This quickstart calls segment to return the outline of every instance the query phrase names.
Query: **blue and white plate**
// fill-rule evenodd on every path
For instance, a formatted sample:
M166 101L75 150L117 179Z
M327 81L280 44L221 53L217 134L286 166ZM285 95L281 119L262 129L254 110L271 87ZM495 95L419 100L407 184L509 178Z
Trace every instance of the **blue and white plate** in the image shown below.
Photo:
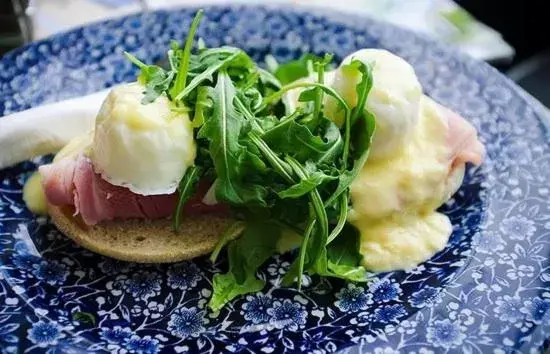
M290 262L286 257L274 257L258 274L268 282L264 292L236 299L214 318L204 306L211 295L211 279L225 264L212 264L205 259L169 265L140 265L113 261L79 247L59 233L46 218L33 216L23 204L21 190L26 177L45 159L37 159L0 172L0 346L3 352L30 352L105 351L121 353L192 352L304 352L321 353L342 350L382 353L407 352L527 353L541 351L550 344L550 174L549 117L545 109L491 67L468 58L441 45L389 25L365 18L263 7L209 7L198 34L211 46L229 44L241 47L259 61L270 52L282 63L306 52L335 52L337 61L352 51L366 47L384 47L407 59L414 66L427 94L464 115L477 127L488 152L488 159L478 170L469 170L461 190L442 208L452 221L455 229L447 248L412 271L380 274L365 286L312 278L303 292L279 287L281 277ZM162 57L171 39L183 39L195 12L194 8L175 11L141 14L87 26L40 41L10 53L0 60L0 116L44 103L93 92L116 83L133 80L137 72L121 53L126 50L151 63Z

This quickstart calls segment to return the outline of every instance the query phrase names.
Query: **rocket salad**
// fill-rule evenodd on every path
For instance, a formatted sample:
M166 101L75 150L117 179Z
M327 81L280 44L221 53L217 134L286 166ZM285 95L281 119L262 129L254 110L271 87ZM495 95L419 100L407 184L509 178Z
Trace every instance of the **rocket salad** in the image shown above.
M332 56L317 57L309 54L298 60L279 65L270 57L270 72L262 68L240 49L233 47L206 48L201 40L193 51L194 36L204 12L198 11L183 47L173 41L167 54L169 66L165 68L143 63L127 52L128 58L140 68L139 80L145 88L142 104L149 104L163 94L174 103L174 110L189 111L198 148L194 165L187 170L178 187L179 199L174 215L174 228L177 233L181 223L181 208L194 192L201 178L209 178L215 181L213 186L216 201L230 206L235 221L222 236L211 258L214 262L223 247L227 250L229 266L227 273L214 275L213 295L208 306L215 311L237 296L261 290L265 282L255 276L257 269L277 251L283 235L294 234L300 243L294 259L284 278L284 285L296 284L300 288L303 273L342 278L353 281L366 281L366 271L361 265L358 231L346 223L350 203L349 186L366 162L375 128L375 117L363 108L373 82L372 65L353 60L349 66L362 75L356 87L359 105L352 109L336 91L324 84L324 73L331 65ZM325 96L334 99L345 117L341 128L324 115L322 108ZM282 100L285 94L297 88L303 89L299 96L300 106L289 112ZM311 75L315 76L316 82L296 81Z

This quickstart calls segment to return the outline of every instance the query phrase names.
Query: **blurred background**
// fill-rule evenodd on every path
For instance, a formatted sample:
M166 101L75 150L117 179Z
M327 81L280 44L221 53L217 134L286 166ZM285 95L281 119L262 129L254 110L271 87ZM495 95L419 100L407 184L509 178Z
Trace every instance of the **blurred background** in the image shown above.
M543 29L547 15L543 0L515 1L487 0L351 0L342 1L322 0L240 0L239 3L282 3L291 6L303 5L333 8L340 11L366 14L426 34L455 47L471 56L489 63L516 82L548 107L550 107L550 38ZM233 2L220 0L0 0L0 55L29 41L40 39L82 24L123 15L139 11L147 11L176 6Z

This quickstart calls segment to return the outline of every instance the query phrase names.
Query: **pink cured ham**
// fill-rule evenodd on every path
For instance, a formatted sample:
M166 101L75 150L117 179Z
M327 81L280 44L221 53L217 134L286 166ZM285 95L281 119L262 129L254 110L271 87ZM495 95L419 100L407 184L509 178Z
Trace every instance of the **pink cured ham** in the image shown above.
M442 117L447 120L448 129L447 134L447 142L451 151L452 167L465 163L471 163L477 166L482 163L485 155L485 148L478 138L476 129L471 124L458 114L447 108L441 105L438 105L442 113Z
M478 166L483 162L485 155L485 149L483 144L479 141L475 127L461 116L449 109L437 103L437 105L441 114L440 118L445 121L447 127L446 142L450 151L449 162L449 173L446 182L446 191L445 200L452 195L459 189L462 184L466 163L471 163Z
M168 217L172 215L178 199L177 194L144 196L136 194L126 188L110 184L93 171L93 166L91 161L82 154L74 159L64 159L48 165L41 166L39 170L43 178L43 186L48 202L55 206L71 205L75 206L75 215L79 213L86 225L93 225L106 220L112 220L118 218L147 218L151 219ZM226 207L219 205L204 205L201 201L209 186L203 182L199 186L197 193L184 207L184 213L196 214L212 212L223 212Z

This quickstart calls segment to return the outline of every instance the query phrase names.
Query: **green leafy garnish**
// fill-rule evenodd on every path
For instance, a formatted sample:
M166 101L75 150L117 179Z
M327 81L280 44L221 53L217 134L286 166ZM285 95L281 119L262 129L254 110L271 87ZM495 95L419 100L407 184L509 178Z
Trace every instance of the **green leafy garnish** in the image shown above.
M96 321L95 315L92 314L87 312L76 312L72 314L72 319L73 321L77 321L83 323L90 324L95 327Z
M271 71L260 68L242 49L231 47L207 48L200 38L197 52L193 52L193 40L202 16L200 10L193 21L183 48L173 41L167 54L167 67L148 65L126 52L127 57L140 69L138 80L144 87L143 104L148 104L163 94L174 103L173 110L191 116L197 150L194 165L188 168L178 186L179 198L173 217L175 231L180 228L185 204L195 193L196 187L201 180L215 181L212 189L218 202L228 205L235 221L223 234L211 255L211 262L217 261L227 249L228 271L224 274L216 274L213 279L213 293L208 306L215 312L237 296L261 290L265 282L256 277L257 270L275 253L298 247L297 255L283 279L283 284L290 285L296 280L299 289L303 273L340 278L352 281L365 281L367 277L359 250L359 234L347 221L350 199L349 187L366 163L375 128L375 117L365 109L365 103L373 84L372 63L366 64L355 60L341 69L355 72L362 77L355 87L358 99L356 107L351 108L339 93L325 83L325 75L332 66L330 54L321 58L308 54L295 61L279 64L271 57L265 58ZM339 127L325 114L323 103L326 97L332 97L344 114L344 125ZM300 89L298 108L290 108L281 100L289 91Z
M202 168L195 165L190 167L186 172L182 180L180 181L178 189L178 201L176 209L175 209L173 218L174 222L174 229L177 233L180 227L183 207L186 201L193 195L196 185L199 181L203 173Z
M189 63L194 36L200 22L203 16L204 11L200 9L195 16L190 28L189 33L187 37L183 51L182 57L179 63L179 68L173 85L171 91L171 97L176 97L185 87L189 67Z
M348 224L344 230L344 235L335 239L327 248L327 255L328 261L327 266L330 273L337 277L358 282L363 282L367 280L365 269L360 264L363 257L359 251L360 243L360 236L358 231Z
M314 62L318 62L323 63L325 71L330 69L330 58L328 62L312 54L304 54L300 59L288 62L282 65L278 65L275 69L274 74L277 79L283 84L287 84L308 76L313 73L310 69L313 65ZM270 57L271 65L273 67L275 66Z
M208 140L210 155L214 164L217 176L216 193L217 200L237 205L251 203L264 205L265 188L259 185L249 185L243 181L250 167L246 160L253 161L255 156L238 140L246 122L243 116L235 109L234 102L236 91L231 79L226 72L222 71L218 74L217 84L214 89L210 90L209 95L213 103L212 115L205 122L198 132L198 139L204 138Z
M209 304L211 310L218 311L225 304L237 296L261 290L264 286L265 282L256 278L256 271L276 250L277 243L281 235L281 231L278 225L268 222L258 222L252 221L249 224L241 237L231 243L228 247L229 271L225 274L217 274L213 276L214 292Z
M221 236L217 244L212 252L210 256L210 260L213 264L217 259L219 254L224 247L232 240L239 236L243 231L246 227L246 223L242 221L236 221L227 228Z

